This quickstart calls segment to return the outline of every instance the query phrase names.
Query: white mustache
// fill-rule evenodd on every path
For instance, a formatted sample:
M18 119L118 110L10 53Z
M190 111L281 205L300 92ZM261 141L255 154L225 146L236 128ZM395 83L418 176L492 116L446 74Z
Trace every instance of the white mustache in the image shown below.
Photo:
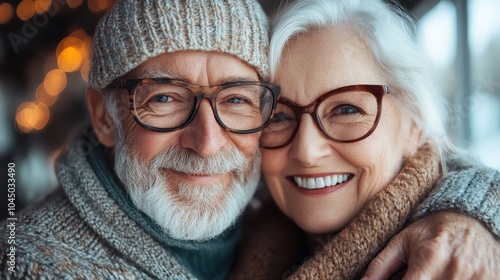
M245 156L237 149L231 146L225 147L212 157L205 158L201 157L194 151L187 149L180 148L175 146L155 156L150 162L150 168L154 170L167 169L191 175L211 175L226 174L233 171L246 170L247 164Z

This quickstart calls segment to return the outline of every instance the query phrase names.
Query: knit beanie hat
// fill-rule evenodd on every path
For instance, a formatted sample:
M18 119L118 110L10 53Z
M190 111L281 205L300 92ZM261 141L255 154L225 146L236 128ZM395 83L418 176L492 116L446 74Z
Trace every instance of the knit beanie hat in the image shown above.
M89 75L89 86L98 89L103 89L115 79L121 77L147 60L164 53L188 50L211 51L227 53L237 57L255 68L263 80L269 79L268 54L268 31L267 18L257 0L117 0L111 10L100 20L94 35L93 50Z

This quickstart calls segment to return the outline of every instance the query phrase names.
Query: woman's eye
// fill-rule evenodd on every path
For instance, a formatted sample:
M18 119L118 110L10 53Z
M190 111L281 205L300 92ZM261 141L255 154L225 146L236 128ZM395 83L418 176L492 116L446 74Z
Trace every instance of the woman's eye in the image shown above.
M338 108L339 113L342 114L348 114L359 113L360 111L359 109L353 106L349 105L345 105Z
M277 123L289 120L293 119L292 118L283 113L278 113L280 112L276 113L275 114L270 120L271 123Z
M353 105L344 104L336 107L332 109L331 114L334 115L340 115L355 114L359 114L363 113L363 110Z

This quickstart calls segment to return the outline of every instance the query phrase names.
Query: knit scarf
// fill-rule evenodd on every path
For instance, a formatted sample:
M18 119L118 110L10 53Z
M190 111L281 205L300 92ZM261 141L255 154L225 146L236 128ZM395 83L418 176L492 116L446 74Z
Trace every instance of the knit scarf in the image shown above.
M237 243L240 237L241 227L239 222L234 226L215 238L203 242L191 241L186 241L174 239L165 234L158 224L154 222L151 218L138 209L133 203L111 168L111 166L104 154L103 147L97 147L86 157L95 173L110 196L127 215L131 219L135 221L141 228L163 246L169 252L185 267L198 278L203 279L226 279L233 262Z
M348 225L329 240L307 261L297 268L293 266L300 252L297 244L301 242L300 233L297 233L296 226L290 228L289 221L282 217L276 219L280 222L266 222L266 228L259 228L253 233L249 234L250 247L248 241L239 259L239 263L232 275L232 279L272 279L289 277L289 279L355 279L359 278L370 262L395 234L401 231L412 212L425 197L435 184L440 175L440 162L439 157L430 144L424 144L414 156L405 162L402 169L388 185L365 205L358 215ZM258 236L266 236L265 239Z

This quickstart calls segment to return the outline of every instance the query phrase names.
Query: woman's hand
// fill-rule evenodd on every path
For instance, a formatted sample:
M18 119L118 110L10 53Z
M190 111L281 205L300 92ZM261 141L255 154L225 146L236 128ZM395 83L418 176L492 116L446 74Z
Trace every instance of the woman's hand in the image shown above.
M370 264L365 274L366 280L387 279L397 272L408 268L402 279L408 280L412 279L498 279L500 272L500 242L479 222L467 216L454 212L436 212L411 224L392 239L387 246Z

